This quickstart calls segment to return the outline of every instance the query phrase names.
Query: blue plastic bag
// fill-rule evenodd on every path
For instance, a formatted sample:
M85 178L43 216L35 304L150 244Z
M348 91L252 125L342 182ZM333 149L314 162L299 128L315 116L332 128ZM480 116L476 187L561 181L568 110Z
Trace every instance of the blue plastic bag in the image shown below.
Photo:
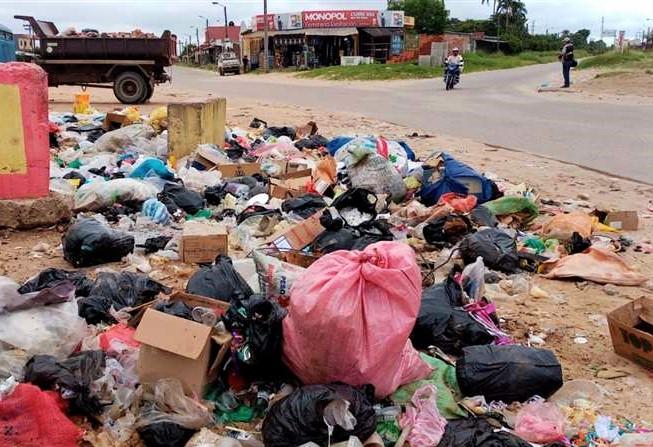
M131 178L142 178L154 176L157 176L165 180L174 180L174 173L169 170L163 161L157 158L148 158L133 169L129 176Z
M150 198L143 203L142 210L142 214L147 217L151 219L153 222L165 225L169 224L171 220L171 216L166 207L163 203L154 198Z

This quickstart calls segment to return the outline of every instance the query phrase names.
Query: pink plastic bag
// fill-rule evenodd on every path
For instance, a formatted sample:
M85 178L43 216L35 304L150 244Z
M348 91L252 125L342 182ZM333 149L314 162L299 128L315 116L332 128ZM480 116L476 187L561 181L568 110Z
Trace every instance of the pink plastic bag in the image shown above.
M316 384L340 381L354 386L370 384L375 385L377 397L381 398L390 394L403 384L427 377L432 369L422 361L408 338L416 320L421 300L421 274L412 249L406 244L395 242L380 242L369 246L363 251L338 251L327 255L312 264L294 284L291 293L289 312L283 323L284 345L284 360L291 370L306 384Z
M523 439L529 442L543 444L564 440L565 436L564 432L565 418L563 414L555 403L549 403L542 400L536 400L525 405L518 413L515 420L515 433Z
M445 431L447 420L440 415L437 406L437 388L433 385L425 385L416 390L411 400L412 406L407 407L406 412L399 420L401 428L411 427L407 438L408 442L411 447L432 447L438 445Z

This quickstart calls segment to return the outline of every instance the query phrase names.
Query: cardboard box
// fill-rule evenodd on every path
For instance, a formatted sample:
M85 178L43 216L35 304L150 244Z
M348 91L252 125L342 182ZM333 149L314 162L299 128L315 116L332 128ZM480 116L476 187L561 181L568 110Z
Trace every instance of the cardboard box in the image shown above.
M144 311L134 337L141 344L137 368L141 383L152 383L164 378L178 378L186 391L202 397L205 386L217 378L220 367L230 349L231 334L219 334L210 326L163 313L148 307ZM204 307L224 307L225 303L221 303L216 300L179 293L170 298L182 300L195 307L192 303L200 304Z
M628 303L609 313L607 317L614 350L618 354L653 370L653 299L643 297Z
M181 258L183 262L190 263L209 263L213 262L218 254L228 255L228 235L225 226L199 221L188 221L184 223L180 248Z
M276 176L276 178L284 180L288 179L305 178L307 178L305 177L311 178L312 174L312 170L307 168L295 171L287 171L286 173Z
M123 126L131 125L132 121L125 115L120 113L114 112L108 112L105 117L103 124L103 130L108 131L114 130L119 128Z
M605 220L605 224L610 226L616 229L630 231L637 231L639 224L639 220L637 211L617 211L608 213Z
M325 230L319 219L323 212L319 212L283 232L273 235L269 240L272 244L280 250L301 250L311 243L319 234Z
M286 199L292 197L297 197L305 194L306 190L305 185L313 179L309 176L305 177L295 178L289 178L284 180L271 178L270 181L270 196L279 199Z

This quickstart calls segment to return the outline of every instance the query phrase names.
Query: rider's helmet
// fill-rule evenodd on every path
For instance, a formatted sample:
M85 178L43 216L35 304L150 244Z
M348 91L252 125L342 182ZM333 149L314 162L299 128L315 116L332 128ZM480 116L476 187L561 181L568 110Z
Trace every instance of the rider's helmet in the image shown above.
M459 51L459 48L455 47L454 49L453 47L452 53L457 54L455 53L459 53L460 49Z

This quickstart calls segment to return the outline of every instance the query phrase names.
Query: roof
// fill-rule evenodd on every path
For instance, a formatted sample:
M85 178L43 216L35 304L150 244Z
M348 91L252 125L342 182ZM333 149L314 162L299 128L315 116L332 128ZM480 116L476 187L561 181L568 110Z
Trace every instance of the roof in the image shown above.
M322 28L300 29L293 30L271 31L267 32L269 37L290 35L305 36L335 36L344 37L358 34L357 28L351 27L343 27L339 28ZM247 32L243 34L243 37L250 38L264 38L264 31L256 31L254 32Z
M0 31L6 32L12 34L13 34L13 31L7 27L1 24L0 25Z
M216 40L221 40L225 38L225 26L209 26L205 33L205 41L210 42ZM227 29L227 37L232 41L240 41L241 26L228 26Z
M392 35L393 33L393 29L391 28L380 28L377 27L373 28L361 28L361 31L373 37L373 38L382 37L387 37Z

